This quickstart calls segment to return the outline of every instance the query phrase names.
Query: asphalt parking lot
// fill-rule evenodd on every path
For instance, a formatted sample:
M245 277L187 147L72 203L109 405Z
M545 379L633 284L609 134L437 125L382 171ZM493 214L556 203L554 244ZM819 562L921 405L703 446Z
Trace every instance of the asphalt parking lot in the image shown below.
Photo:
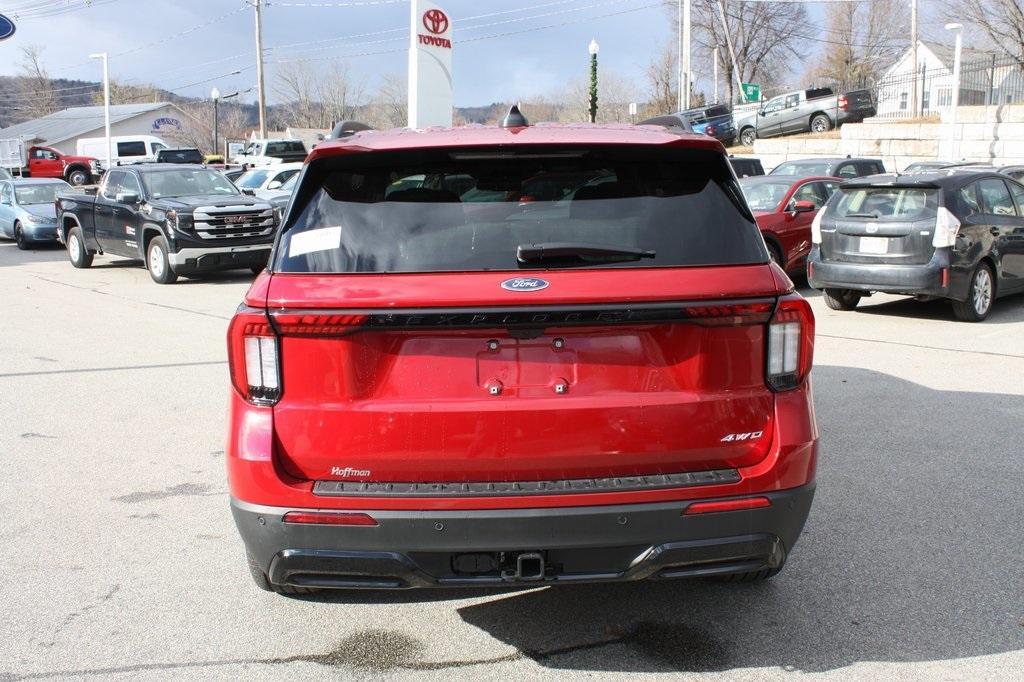
M494 679L577 676L619 678L652 672L761 680L800 671L845 678L1024 679L1024 483L1021 440L1024 429L1024 296L999 301L987 323L956 323L947 304L920 304L891 297L867 298L857 313L830 312L814 292L805 289L819 318L814 380L822 445L817 496L804 534L784 572L767 584L734 586L699 582L589 586L499 592L434 591L387 593L363 592L292 598L261 592L252 584L228 507L223 458L227 380L224 334L228 320L251 279L247 271L160 287L136 264L99 258L91 270L73 270L61 249L20 252L9 241L0 244L0 502L7 511L2 525L0 680L92 677L108 679L165 678L328 679L385 674Z

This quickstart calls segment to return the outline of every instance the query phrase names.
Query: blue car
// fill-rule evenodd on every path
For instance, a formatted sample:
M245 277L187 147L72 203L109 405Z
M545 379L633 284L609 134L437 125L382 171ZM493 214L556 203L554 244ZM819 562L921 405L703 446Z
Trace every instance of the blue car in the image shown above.
M0 236L14 239L19 249L26 250L39 243L57 243L57 220L55 210L55 198L58 193L69 191L72 187L60 179L38 178L40 179L6 180L0 181Z
M725 146L732 145L736 137L736 131L731 110L728 106L720 105L713 105L682 111L679 116L686 118L694 132L709 135L716 138Z

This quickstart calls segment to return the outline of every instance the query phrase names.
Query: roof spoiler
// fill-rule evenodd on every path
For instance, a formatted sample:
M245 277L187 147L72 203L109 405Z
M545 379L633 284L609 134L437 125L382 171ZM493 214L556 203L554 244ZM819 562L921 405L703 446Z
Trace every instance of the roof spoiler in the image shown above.
M688 127L680 114L669 114L650 118L639 122L635 125L656 125L668 128L677 128L684 132L688 132Z
M367 124L353 120L344 120L335 124L328 139L339 139L351 136L358 132L364 131L375 130Z

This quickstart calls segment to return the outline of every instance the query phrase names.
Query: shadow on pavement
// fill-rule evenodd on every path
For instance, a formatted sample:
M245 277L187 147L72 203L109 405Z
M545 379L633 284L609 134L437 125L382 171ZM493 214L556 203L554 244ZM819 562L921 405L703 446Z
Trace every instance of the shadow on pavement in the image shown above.
M784 571L770 582L754 585L727 585L699 581L563 587L532 591L459 608L460 617L548 668L625 673L665 671L721 671L759 666L822 672L864 661L942 661L1024 649L1023 494L1019 438L1024 416L1024 396L939 391L873 371L821 365L814 370L822 438L817 495L805 532Z
M951 303L945 300L918 301L910 297L901 297L897 299L886 298L876 303L876 298L863 298L854 313L863 314L939 320L960 324L954 315ZM1024 295L1016 294L995 300L990 316L981 324L1010 324L1024 321Z

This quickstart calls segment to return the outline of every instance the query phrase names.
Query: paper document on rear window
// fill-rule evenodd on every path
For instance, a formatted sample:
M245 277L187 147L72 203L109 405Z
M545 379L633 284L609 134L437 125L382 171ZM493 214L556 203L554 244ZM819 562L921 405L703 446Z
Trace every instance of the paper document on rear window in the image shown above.
M289 257L295 257L315 252L340 248L341 238L341 226L321 228L304 232L294 233L291 237L289 248Z

